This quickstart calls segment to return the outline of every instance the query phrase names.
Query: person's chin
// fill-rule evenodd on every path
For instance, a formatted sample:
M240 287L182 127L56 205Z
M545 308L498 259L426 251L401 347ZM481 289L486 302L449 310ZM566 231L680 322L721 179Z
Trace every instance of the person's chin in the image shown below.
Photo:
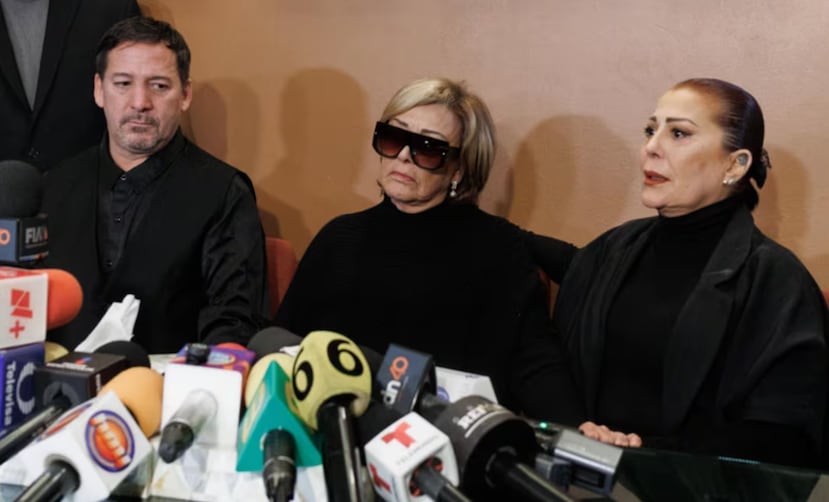
M647 194L643 194L641 198L641 202L643 206L649 209L659 210L665 205L661 200L651 197L650 198Z

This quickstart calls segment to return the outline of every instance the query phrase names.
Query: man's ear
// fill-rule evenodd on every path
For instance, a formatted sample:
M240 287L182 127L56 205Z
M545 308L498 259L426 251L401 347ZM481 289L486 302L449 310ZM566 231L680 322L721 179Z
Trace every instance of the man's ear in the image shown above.
M95 103L101 108L103 108L103 83L101 77L98 73L95 73L94 78L94 88L93 92Z
M181 111L185 112L189 109L192 99L192 89L191 80L188 79L182 89L183 95L183 100L181 106Z

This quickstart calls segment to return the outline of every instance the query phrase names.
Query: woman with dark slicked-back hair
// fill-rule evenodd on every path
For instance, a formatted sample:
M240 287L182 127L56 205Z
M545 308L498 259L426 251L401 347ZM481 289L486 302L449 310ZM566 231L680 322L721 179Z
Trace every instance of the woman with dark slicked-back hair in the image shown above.
M751 213L771 166L764 147L764 118L755 97L732 83L703 77L679 82L661 97L646 124L640 158L643 205L658 211L658 216L632 221L607 231L576 254L562 282L553 316L560 352L556 358L560 378L555 397L559 420L575 425L588 437L623 446L647 446L797 465L819 466L824 456L828 370L827 357L828 308L815 281L794 254L767 237L755 226Z

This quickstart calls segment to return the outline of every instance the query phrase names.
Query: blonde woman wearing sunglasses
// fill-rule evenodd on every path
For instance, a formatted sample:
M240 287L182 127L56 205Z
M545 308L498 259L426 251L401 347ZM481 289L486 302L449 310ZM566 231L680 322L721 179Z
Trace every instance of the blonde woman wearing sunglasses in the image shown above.
M276 323L302 336L315 329L335 330L383 354L391 342L433 355L437 365L490 376L500 404L540 419L553 415L551 367L554 363L546 301L535 265L524 245L523 232L507 221L483 212L475 204L486 183L494 157L495 144L493 123L485 103L460 83L442 78L416 80L400 89L389 102L376 125L371 144L379 156L378 182L384 195L381 203L364 211L335 218L319 232L304 255L276 319ZM563 271L575 249L568 244L552 240L553 254Z

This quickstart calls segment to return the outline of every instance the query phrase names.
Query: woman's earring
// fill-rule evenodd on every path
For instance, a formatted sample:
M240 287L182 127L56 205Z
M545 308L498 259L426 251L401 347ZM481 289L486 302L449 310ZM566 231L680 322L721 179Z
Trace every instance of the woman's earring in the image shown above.
M735 183L735 179L733 178L726 178L723 180L723 184L729 186L734 184Z
M457 193L458 181L452 181L450 186L450 190L449 194L450 198L454 198L457 197Z

